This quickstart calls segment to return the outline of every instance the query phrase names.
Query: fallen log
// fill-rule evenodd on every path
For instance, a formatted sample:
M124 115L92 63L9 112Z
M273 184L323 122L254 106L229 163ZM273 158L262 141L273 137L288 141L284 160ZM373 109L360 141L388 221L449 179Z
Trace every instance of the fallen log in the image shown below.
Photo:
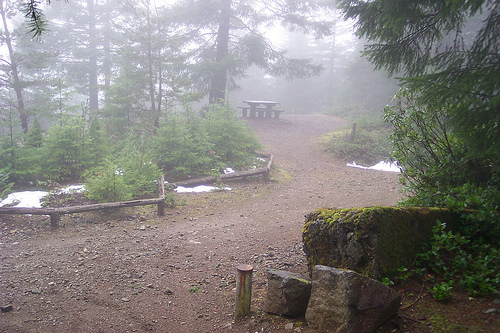
M193 179L191 179L174 182L172 184L176 186L188 186L199 185L203 184L214 183L220 179L221 181L226 180L230 180L238 178L260 175L264 174L267 175L272 167L273 161L273 155L269 154L270 155L260 155L263 157L268 158L268 161L266 167L257 168L255 169L235 172L226 174L222 174L217 176L209 176Z

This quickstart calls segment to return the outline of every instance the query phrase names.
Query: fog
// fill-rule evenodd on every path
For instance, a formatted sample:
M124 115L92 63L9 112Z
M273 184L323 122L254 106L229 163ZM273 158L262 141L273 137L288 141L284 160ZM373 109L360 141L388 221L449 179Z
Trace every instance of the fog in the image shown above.
M108 115L114 112L113 108L129 109L123 116L136 119L140 109L159 108L158 113L163 114L187 101L196 105L205 105L212 86L209 64L213 59L217 41L217 28L212 25L203 26L195 22L196 18L174 8L180 1L145 1L132 4L102 0L88 1L54 2L43 7L48 26L40 40L31 39L22 16L10 2L5 3L6 13L17 14L6 18L10 32L15 63L11 61L7 45L2 45L2 60L13 65L3 68L3 77L10 76L15 65L25 89L21 92L3 88L2 94L6 97L22 93L28 124L37 115L43 123L50 122L52 118L73 108L80 108L81 103L89 103L90 111ZM328 112L333 110L344 113L354 109L358 112L377 112L387 103L397 88L395 81L389 80L383 72L374 72L372 66L359 55L364 43L352 35L352 22L345 22L334 12L317 14L330 23L331 33L316 39L313 30L306 34L291 25L293 32L282 26L278 16L274 22L252 26L251 34L236 26L238 21L232 19L229 53L234 62L227 67L226 99L235 107L244 99L275 100L289 113ZM310 59L308 66L321 66L321 72L300 79L300 74L290 79L288 72L297 71L286 67L292 65L279 57L291 59ZM215 15L209 9L192 7L192 11L198 15ZM244 24L252 24L252 17L240 17ZM245 57L248 50L264 53ZM270 54L273 59L255 59ZM259 33L267 39L261 41L256 37ZM47 116L41 108L53 110ZM235 1L233 7L240 6Z
M341 21L337 23L336 35L321 40L317 40L299 32L294 33L282 31L269 36L293 57L310 58L323 67L322 74L309 78L298 78L293 80L267 75L264 71L254 67L248 70L247 77L237 82L241 89L231 93L229 100L234 103L247 99L280 101L281 106L289 113L311 113L322 112L338 114L343 116L354 117L364 114L378 114L391 100L398 88L397 80L388 78L384 71L375 71L373 65L363 58L360 53L365 43L352 34L352 22L345 22Z

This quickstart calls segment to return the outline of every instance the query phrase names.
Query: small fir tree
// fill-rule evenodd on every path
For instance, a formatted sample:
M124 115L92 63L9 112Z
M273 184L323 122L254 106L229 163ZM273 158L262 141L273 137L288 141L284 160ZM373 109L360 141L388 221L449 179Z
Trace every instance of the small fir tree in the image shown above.
M26 146L30 147L31 148L39 148L42 146L43 140L43 135L40 123L39 124L38 118L35 118L31 127L27 135Z
M89 167L97 167L104 159L106 155L106 149L105 138L99 118L96 115L92 120L89 127L88 134L88 143L86 147L87 149L88 163Z

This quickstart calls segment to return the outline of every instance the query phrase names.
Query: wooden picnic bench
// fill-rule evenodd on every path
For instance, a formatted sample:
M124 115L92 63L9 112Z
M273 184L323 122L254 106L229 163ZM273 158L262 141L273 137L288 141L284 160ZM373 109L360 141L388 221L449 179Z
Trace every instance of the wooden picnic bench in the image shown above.
M277 102L269 101L243 101L250 106L237 107L242 110L242 117L245 118L249 117L250 118L273 118L278 119L280 115L285 110L272 108L276 105L280 103ZM265 107L260 107L261 104ZM274 118L273 116L274 113Z
M249 117L252 118L274 118L278 119L281 113L285 111L284 109L276 109L260 108L256 108L253 110L249 107L237 107L242 110L242 117L245 118Z

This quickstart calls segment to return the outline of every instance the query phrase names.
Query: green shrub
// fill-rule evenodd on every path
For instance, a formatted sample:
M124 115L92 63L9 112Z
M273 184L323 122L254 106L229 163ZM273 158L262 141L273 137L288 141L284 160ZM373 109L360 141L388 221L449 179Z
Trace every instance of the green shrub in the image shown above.
M36 183L38 179L44 179L47 175L43 167L44 155L41 148L21 147L23 148L15 148L11 159L10 178L17 186L23 185L24 186L29 186Z
M432 296L436 299L440 301L448 301L451 299L454 280L449 280L451 281L443 282L439 283L433 286L432 291Z
M94 200L101 203L131 200L132 196L126 183L122 171L113 163L108 162L107 164L93 171L87 172L85 176L85 194L90 200Z
M115 162L119 167L122 172L124 179L130 193L133 198L150 197L158 197L158 183L161 173L159 169L152 159L152 140L144 136L139 136L129 133L124 146Z
M213 146L214 151L220 161L220 165L213 165L220 168L219 173L227 166L237 169L240 168L247 168L253 166L254 159L256 150L262 149L252 129L246 123L241 121L236 118L236 110L218 105L213 105L207 115L204 122L208 137Z
M83 144L81 133L81 125L76 121L71 121L69 124L53 126L49 131L46 143L42 148L44 150L45 162L44 167L49 178L59 181L78 180L84 170L83 160L84 156L82 148Z
M3 173L0 169L0 201L6 197L10 192L11 189L15 183L9 182L9 174Z
M43 134L41 128L41 126L38 120L38 118L35 118L33 122L32 126L29 130L26 140L26 146L34 148L39 148L42 146L43 140Z
M483 295L499 293L500 277L499 273L500 269L500 259L498 247L464 236L459 233L455 233L445 230L446 225L438 221L433 230L433 235L429 244L426 250L417 257L417 269L414 271L423 272L427 271L435 275L440 279L445 281L434 285L433 290L434 297L440 300L445 300L451 291L453 282L456 278L463 288L473 295Z
M389 134L388 130L383 128L377 129L371 129L357 128L353 137L352 133L352 129L346 129L330 133L323 137L323 149L328 152L332 153L336 157L349 162L355 161L357 164L372 165L389 158L390 152L388 148L387 139Z
M237 119L235 110L213 105L211 109L205 112L204 117L194 117L192 112L187 112L180 117L171 117L168 122L161 125L154 143L153 157L168 179L172 181L208 175L219 175L226 167L239 168L248 167L254 162L255 152L261 147L251 128L241 121Z
M500 242L500 159L499 153L477 151L471 143L456 135L449 121L451 109L443 106L437 107L428 104L424 107L418 101L418 95L402 89L397 96L395 105L384 110L384 119L394 127L390 138L394 147L392 156L402 168L402 184L410 197L403 204L410 206L445 207L462 214L462 223L456 233L446 232L444 224L438 224L434 230L434 235L429 244L419 258L419 271L430 270L442 281L456 281L471 294L480 295L499 292L500 278L500 260L498 255ZM444 289L444 285L436 287L439 291Z
M212 144L208 139L205 133L199 124L193 124L200 121L199 119L193 120L190 128L184 118L173 118L167 123L162 124L155 139L153 156L157 164L163 171L169 181L184 179L188 177L196 177L201 175L208 174L213 167L217 158Z

